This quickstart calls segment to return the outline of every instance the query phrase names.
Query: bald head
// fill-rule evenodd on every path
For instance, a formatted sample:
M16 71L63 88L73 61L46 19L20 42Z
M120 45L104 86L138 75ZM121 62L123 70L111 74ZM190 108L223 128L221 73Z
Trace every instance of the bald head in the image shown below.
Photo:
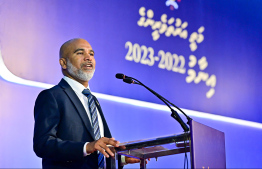
M74 38L74 39L69 40L64 43L60 48L59 54L59 58L66 58L68 57L68 53L71 52L69 51L73 49L74 44L78 42L79 41L86 41L88 43L85 39L78 38Z

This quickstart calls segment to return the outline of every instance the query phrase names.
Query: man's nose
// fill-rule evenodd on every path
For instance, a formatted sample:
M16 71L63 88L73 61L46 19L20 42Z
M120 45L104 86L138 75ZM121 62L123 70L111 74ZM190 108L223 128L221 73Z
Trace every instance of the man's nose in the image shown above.
M92 60L92 58L90 54L86 54L84 57L84 60Z

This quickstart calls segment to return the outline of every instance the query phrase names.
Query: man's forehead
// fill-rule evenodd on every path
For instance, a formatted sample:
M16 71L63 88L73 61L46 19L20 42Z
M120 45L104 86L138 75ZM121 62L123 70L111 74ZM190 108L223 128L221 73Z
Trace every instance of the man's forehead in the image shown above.
M63 57L68 57L68 54L73 53L78 49L81 49L87 51L85 52L89 52L92 51L93 53L93 50L90 44L84 39L78 38L73 39L69 40L62 45L60 49L59 56L60 54L60 58Z
M91 48L83 48L79 47L81 48L77 48L72 52L75 53L79 51L84 51L92 53L94 53L93 49Z
M74 53L75 51L76 50L82 50L89 51L93 51L92 47L91 46L86 40L80 39L78 40L76 40L72 42L71 43L70 45L72 50L73 50Z
M72 41L70 45L72 45L77 48L77 47L81 47L92 48L91 46L86 40L82 39L78 39L73 41Z

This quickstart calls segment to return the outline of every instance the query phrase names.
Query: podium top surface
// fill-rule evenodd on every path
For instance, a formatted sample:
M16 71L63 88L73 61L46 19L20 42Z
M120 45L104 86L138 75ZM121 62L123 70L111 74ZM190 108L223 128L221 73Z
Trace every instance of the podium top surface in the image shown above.
M187 133L182 133L170 135L158 137L151 138L138 140L125 142L118 144L121 146L125 146L126 148L125 150L135 149L145 147L157 145L172 143L177 142L184 141L186 137L187 140L190 136L190 134L189 132ZM122 148L118 149L121 150L121 149Z
M174 154L182 153L186 151L189 151L188 144L184 144L184 142L186 142L190 139L189 133L178 133L180 134L175 134L166 136L144 139L132 141L120 143L120 147L116 148L115 149L117 153L123 155L135 158L143 159L157 157L169 155Z

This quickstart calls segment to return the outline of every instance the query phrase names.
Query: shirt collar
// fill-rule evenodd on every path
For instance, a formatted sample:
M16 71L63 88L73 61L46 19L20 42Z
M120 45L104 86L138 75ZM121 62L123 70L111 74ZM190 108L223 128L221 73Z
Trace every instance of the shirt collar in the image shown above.
M89 89L89 84L87 88L86 88L80 83L75 80L72 79L66 76L63 77L63 78L70 86L76 93L81 94L83 93L81 92L85 89Z

